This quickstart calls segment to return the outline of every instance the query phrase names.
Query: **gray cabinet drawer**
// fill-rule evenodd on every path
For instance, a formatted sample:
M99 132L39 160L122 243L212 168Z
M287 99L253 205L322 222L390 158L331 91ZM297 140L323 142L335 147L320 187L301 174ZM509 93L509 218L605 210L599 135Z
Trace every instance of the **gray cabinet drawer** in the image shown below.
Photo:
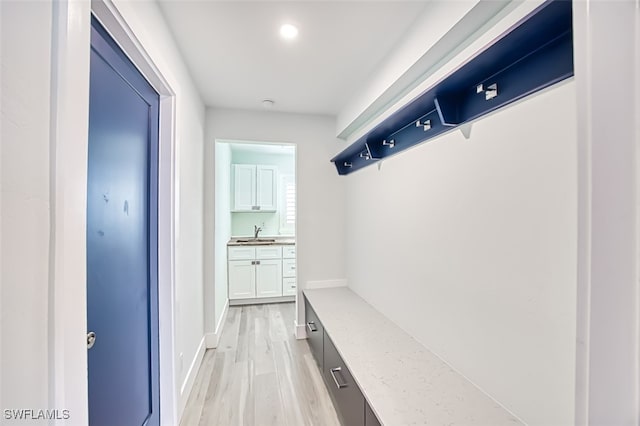
M365 402L365 426L381 426L381 424L376 417L368 403Z
M336 406L339 415L344 426L361 426L365 424L365 402L362 394L350 373L327 334L328 333L324 333L324 362L323 375L330 394Z
M323 365L323 344L324 346L323 337L324 331L323 327L315 313L308 302L305 297L305 319L307 339L309 345L313 356L322 371Z

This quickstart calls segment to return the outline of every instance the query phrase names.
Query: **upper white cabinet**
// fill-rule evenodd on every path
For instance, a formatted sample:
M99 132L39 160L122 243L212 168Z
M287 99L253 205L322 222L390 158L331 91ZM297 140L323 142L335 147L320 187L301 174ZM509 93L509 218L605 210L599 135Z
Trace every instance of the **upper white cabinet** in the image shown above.
M237 211L252 211L256 205L256 165L251 165L238 164L233 166L234 182L234 205L233 209Z
M263 211L272 212L277 210L277 200L276 196L277 180L277 167L273 166L262 165L232 164L233 173L234 189L233 211L239 212L246 211Z
M266 166L256 165L256 204L260 210L277 211L277 206L276 190L277 186L277 168L274 166Z

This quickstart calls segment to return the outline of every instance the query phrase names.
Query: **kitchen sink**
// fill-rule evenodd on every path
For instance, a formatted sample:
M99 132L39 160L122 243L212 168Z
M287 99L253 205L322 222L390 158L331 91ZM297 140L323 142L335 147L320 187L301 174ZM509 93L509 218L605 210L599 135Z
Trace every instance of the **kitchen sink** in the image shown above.
M235 241L238 243L262 244L269 243L275 243L275 239L256 238L254 239L239 239Z

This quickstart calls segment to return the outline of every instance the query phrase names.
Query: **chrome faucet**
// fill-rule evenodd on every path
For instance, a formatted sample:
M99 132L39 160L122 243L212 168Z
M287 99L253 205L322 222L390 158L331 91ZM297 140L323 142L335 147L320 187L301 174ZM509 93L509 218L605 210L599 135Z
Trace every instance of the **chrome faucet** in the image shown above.
M262 230L262 228L257 226L258 225L254 225L254 239L257 239L259 234Z

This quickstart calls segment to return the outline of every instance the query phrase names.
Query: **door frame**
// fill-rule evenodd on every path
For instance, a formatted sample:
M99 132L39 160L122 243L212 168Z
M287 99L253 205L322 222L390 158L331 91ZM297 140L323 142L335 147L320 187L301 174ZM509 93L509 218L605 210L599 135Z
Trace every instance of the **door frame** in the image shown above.
M86 336L87 329L86 272L86 245L77 242L86 240L86 211L90 51L91 15L95 16L160 96L158 175L158 297L160 392L160 425L174 425L178 423L177 410L174 350L175 238L174 224L175 176L175 93L161 71L111 0L52 2L52 15L51 162L51 231L49 293L48 298L50 331L48 344L50 365L49 390L50 406L69 410L74 423L88 424L88 388Z

